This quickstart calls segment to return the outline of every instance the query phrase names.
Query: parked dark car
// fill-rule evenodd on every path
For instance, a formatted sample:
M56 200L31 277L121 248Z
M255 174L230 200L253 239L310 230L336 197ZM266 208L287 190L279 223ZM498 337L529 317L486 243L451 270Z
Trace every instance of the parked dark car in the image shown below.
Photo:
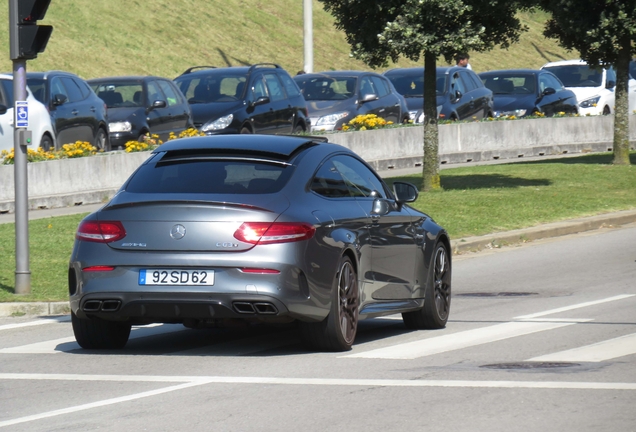
M110 141L112 148L125 148L125 142L142 140L144 135L149 133L158 135L161 140L166 141L171 131L177 135L184 130L193 126L191 110L184 96L177 86L170 79L154 76L120 76L91 79L87 82L95 92L106 104L108 108L108 113Z
M451 252L448 233L428 216L406 205L419 196L415 185L395 181L392 189L360 158L347 148L309 136L222 135L192 137L169 141L154 150L148 160L135 171L109 203L80 221L70 262L68 278L74 335L81 347L89 349L120 348L126 345L132 325L155 323L180 323L192 329L226 324L226 320L268 323L297 323L306 345L314 349L334 351L349 350L354 341L360 319L401 313L406 327L414 329L443 328L449 316L451 297Z
M294 77L307 103L311 124L311 131L325 131L338 130L358 115L372 114L394 123L401 123L408 120L408 110L405 100L395 89L388 79L377 73L358 71L331 71L298 75Z
M484 118L493 116L493 96L491 91L485 87L479 78L473 71L463 67L437 67L436 72L436 101L438 118L444 120L466 120L475 119L480 120ZM384 74L393 84L397 91L405 97L411 120L415 123L422 123L424 119L423 107L424 101L424 68L420 67L413 68L401 68L388 70Z
M208 134L248 133L281 134L299 133L308 130L309 125L306 104L298 88L286 70L276 64L265 63L244 67L230 67L218 68L211 66L199 66L190 68L174 80L187 99L191 107L195 127Z
M566 89L558 78L548 70L515 69L511 70L498 70L480 73L479 76L486 86L494 92L495 116L509 116L522 117L541 113L547 116L552 116L561 112L568 114L578 114L578 107L576 95L570 90Z
M27 72L27 84L36 99L43 103L48 109L56 137L55 142L56 149L60 149L62 145L75 143L77 141L89 142L100 150L106 151L110 150L108 131L107 108L105 102L101 100L84 80L72 73L60 71L50 71L46 72Z

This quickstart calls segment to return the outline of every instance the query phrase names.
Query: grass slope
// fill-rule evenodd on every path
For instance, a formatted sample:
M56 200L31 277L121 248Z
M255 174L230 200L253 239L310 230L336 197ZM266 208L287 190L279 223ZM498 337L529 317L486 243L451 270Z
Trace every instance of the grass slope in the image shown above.
M298 0L157 0L151 2L139 0L75 1L52 1L42 24L54 25L54 30L45 52L27 63L27 71L41 71L56 69L73 72L86 79L106 76L135 74L174 77L192 65L236 66L261 62L278 62L293 75L303 67L303 2ZM531 29L520 41L508 50L495 49L486 53L471 53L471 65L476 72L494 69L529 67L538 68L547 61L578 57L561 48L552 40L545 39L541 34L546 13L521 14L522 21ZM350 50L343 33L335 29L331 15L324 11L318 1L314 0L313 8L314 24L314 70L370 69L361 62L349 57ZM12 72L12 63L9 57L8 24L0 27L0 71ZM5 8L0 7L0 22L8 23L8 7L5 1ZM413 66L418 64L402 59L398 66Z

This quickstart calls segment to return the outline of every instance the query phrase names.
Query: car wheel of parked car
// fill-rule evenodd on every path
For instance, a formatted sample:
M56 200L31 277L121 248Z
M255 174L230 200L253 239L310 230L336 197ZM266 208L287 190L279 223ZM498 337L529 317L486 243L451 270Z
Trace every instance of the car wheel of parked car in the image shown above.
M294 128L293 133L294 134L300 134L305 132L305 128L301 125L298 125Z
M345 351L350 349L354 341L357 331L359 308L359 289L357 275L350 258L342 256L334 281L334 285L332 289L331 307L329 315L322 322L314 323L300 322L300 328L305 344L312 349L331 351Z
M47 152L53 150L53 143L52 139L49 135L45 134L41 137L40 143L40 147L42 150Z
M110 150L108 141L108 137L106 132L104 129L100 128L97 133L97 135L95 139L95 144L94 144L98 151L108 151Z
M609 107L607 106L605 106L602 113L604 115L609 115L611 112Z
M451 299L451 264L446 246L442 243L438 243L435 248L435 252L429 270L424 306L421 310L402 314L403 320L407 328L412 329L437 329L444 328L447 322L449 316Z
M131 325L123 323L107 321L98 318L92 319L83 319L79 318L73 313L71 313L73 331L78 344L85 349L117 349L122 348L127 344L131 329Z
M250 134L253 132L247 126L243 126L241 129L240 133L243 134Z

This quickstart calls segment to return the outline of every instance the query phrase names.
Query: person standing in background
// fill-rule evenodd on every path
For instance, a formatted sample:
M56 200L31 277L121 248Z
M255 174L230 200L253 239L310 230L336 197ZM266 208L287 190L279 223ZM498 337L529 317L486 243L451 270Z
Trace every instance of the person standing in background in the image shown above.
M456 65L461 67L465 67L468 69L472 70L472 68L470 64L469 65L469 60L470 56L466 53L461 53L456 55L455 59L456 61Z

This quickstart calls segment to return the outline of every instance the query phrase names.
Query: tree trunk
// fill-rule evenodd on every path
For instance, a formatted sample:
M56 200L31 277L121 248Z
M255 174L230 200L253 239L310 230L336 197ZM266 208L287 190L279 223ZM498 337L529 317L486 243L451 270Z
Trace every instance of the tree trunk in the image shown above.
M440 188L439 165L439 144L436 93L436 57L434 53L425 52L424 57L424 131L423 145L424 149L422 191L427 191Z
M614 158L613 163L616 165L626 165L630 164L629 151L629 127L628 88L630 55L631 41L628 34L620 40L622 46L615 66L617 77L615 96L614 133L613 142L613 150Z

